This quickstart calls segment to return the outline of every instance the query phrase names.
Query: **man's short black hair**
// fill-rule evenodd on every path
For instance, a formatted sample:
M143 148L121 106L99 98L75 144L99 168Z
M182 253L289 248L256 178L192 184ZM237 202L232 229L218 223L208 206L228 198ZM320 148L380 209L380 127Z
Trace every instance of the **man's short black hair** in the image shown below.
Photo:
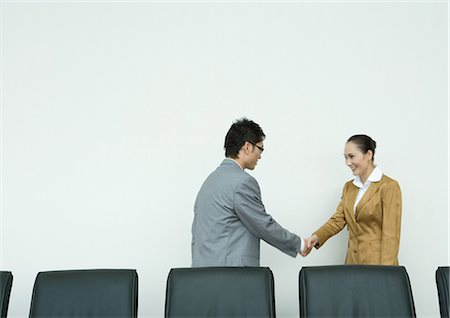
M244 117L235 121L230 128L227 134L226 134L224 147L225 151L225 156L233 159L237 158L239 152L242 147L247 141L253 144L255 144L263 140L264 140L265 136L264 132L258 124Z

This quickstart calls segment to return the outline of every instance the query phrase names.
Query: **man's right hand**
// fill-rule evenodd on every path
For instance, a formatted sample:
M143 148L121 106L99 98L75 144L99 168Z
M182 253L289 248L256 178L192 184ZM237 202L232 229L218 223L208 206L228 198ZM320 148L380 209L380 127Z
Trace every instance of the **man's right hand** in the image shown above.
M304 250L299 253L304 257L308 255L311 251L314 246L319 242L317 235L313 234L313 235L306 239L305 240L305 245Z

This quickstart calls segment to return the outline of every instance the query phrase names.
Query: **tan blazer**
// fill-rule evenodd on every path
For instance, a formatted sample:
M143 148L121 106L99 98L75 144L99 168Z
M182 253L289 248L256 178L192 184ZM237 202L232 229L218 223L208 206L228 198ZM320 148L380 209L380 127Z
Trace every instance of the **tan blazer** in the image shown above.
M349 232L349 238L346 264L368 264L391 265L398 265L398 256L400 236L402 207L401 193L399 184L394 180L384 175L379 182L372 182L371 184L356 207L356 213L354 213L354 204L358 193L358 189L351 180L345 184L340 202L336 211L328 221L314 233L318 236L319 242L315 248L320 248L328 239L342 230L346 224Z

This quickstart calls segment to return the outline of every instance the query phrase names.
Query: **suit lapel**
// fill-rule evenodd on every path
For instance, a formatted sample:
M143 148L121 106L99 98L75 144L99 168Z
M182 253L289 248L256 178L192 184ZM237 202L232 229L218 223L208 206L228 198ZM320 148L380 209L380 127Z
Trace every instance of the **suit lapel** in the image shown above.
M382 181L378 181L380 182L372 182L367 190L364 194L360 201L356 207L355 219L356 218L357 218L359 214L359 213L364 206L373 196L378 190L381 185Z
M358 192L358 187L353 184L351 184L350 188L347 195L348 197L347 203L351 205L349 206L347 206L348 211L349 211L353 221L355 221L354 204L355 203Z

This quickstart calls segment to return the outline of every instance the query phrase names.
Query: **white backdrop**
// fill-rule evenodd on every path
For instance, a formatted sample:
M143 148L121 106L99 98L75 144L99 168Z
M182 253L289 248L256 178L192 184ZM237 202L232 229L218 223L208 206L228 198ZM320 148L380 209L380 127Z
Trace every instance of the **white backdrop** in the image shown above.
M343 147L346 139L356 133L367 133L378 142L375 160L385 173L399 181L404 196L400 262L409 272L418 317L439 317L434 271L438 266L449 265L448 162L448 2L207 2L37 2L1 1L1 270L11 270L14 275L9 317L27 317L35 275L44 270L91 268L136 268L139 275L139 317L159 317L163 315L166 279L170 268L190 266L190 230L196 193L204 179L222 161L224 136L234 119L245 116L261 124L267 136L263 157L253 175L259 180L266 208L273 217L290 230L307 237L334 212L344 183L353 176L344 164ZM294 259L263 243L261 265L270 267L275 275L277 317L298 317L298 273L302 266L342 264L345 258L347 234L345 230L307 258Z

